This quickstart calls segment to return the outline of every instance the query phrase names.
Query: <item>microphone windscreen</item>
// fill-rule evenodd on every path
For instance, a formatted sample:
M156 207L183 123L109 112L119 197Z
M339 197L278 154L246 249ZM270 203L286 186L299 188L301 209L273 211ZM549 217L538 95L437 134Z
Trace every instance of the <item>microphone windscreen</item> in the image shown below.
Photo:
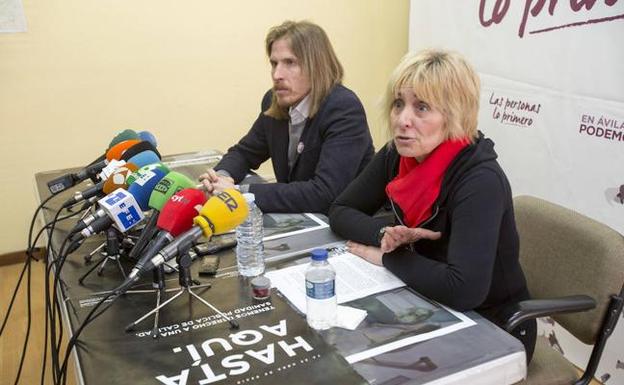
M113 138L109 144L108 149L121 142L124 141L132 139L140 139L140 135L133 130L131 129L127 129L120 132Z
M121 160L121 157L126 150L141 141L137 139L130 139L118 143L111 147L106 153L106 158L109 162L114 159Z
M98 201L99 206L104 210L109 218L113 220L118 229L122 232L125 232L136 225L144 219L144 216L134 196L130 193L122 189L117 189Z
M149 164L158 163L160 159L157 154L152 151L144 151L140 153L127 160L128 163L133 163L139 167L142 167Z
M150 208L148 204L150 200L150 197L155 187L168 173L159 168L155 168L151 169L143 167L131 175L128 180L128 191L132 194L143 211L149 210Z
M127 182L130 186L133 182L134 184L135 179L139 177L143 174L147 173L156 169L158 169L164 172L164 175L168 174L170 171L168 167L162 163L160 162L149 164L141 167L137 170L140 173L134 173L129 176Z
M200 211L200 215L194 218L194 224L201 228L206 238L210 238L214 234L220 234L232 230L243 222L246 218L249 211L248 206L243 196L238 190L232 189L226 189L208 199Z
M157 147L157 141L155 137L151 132L147 131L141 131L137 133L139 138L142 140L150 142L154 147Z
M188 188L180 191L173 195L163 206L157 221L157 227L168 232L175 237L188 230L192 227L194 218L198 215L199 209L203 206L207 199L203 191L195 189Z
M161 157L160 153L157 150L149 141L140 141L140 142L130 147L123 152L121 156L121 160L127 160L140 153L146 151L153 151L160 159Z
M162 162L158 162L151 165L152 167L158 168L167 173L168 173L171 171L169 167L163 163Z
M107 195L119 188L127 189L128 185L127 181L128 177L138 169L136 165L128 163L116 169L105 181L103 187L103 192Z
M154 188L149 199L149 207L159 211L163 208L164 204L176 193L181 190L187 188L193 188L196 183L186 176L178 172L172 171L159 181L159 182Z

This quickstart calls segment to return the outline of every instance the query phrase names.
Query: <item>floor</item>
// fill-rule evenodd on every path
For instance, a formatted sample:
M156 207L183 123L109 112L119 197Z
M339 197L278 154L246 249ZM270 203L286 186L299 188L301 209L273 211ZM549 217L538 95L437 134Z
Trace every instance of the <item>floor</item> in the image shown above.
M19 383L25 385L35 385L41 383L41 373L43 353L44 325L44 288L43 284L44 266L42 262L32 262L32 284L31 288L32 296L32 322L27 352ZM0 385L15 384L15 378L20 359L27 327L26 285L22 284L18 293L12 313L0 339ZM4 320L10 300L18 278L24 264L13 264L0 267L0 323ZM68 370L67 385L75 385L75 370L72 361ZM45 384L51 384L49 357Z

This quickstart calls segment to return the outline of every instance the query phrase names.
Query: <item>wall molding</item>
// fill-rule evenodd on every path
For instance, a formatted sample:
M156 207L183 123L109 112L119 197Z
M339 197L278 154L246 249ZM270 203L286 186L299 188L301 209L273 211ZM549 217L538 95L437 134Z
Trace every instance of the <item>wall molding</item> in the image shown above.
M17 251L8 253L0 254L0 266L4 266L14 264L23 263L26 259L26 250ZM33 254L34 258L41 260L44 255L44 250L40 248L35 248Z

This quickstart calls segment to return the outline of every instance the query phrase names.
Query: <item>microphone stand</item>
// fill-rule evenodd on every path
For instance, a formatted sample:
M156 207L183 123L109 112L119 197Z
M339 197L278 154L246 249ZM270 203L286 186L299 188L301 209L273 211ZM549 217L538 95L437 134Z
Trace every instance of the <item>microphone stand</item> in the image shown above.
M157 306L153 309L128 325L125 329L126 332L131 332L141 322L153 314L155 314L155 320L152 333L153 338L158 338L158 319L160 310L176 299L186 292L189 294L189 300L195 298L218 314L230 323L231 328L238 329L239 325L234 319L227 316L207 301L194 292L193 289L207 289L211 287L211 284L201 284L197 281L192 279L190 268L193 258L189 252L190 245L186 251L180 252L176 260L178 264L179 282L180 288L162 290L178 292L161 304L160 305L161 289L157 293ZM164 271L162 264L159 270Z
M106 250L102 252L103 256L84 274L78 279L79 284L83 284L84 279L97 268L97 275L101 276L105 267L109 260L114 261L125 279L127 275L120 261L120 237L124 237L118 230L112 227L107 230L106 235L107 238L105 243L99 246L94 252L101 249L102 247L106 246ZM92 255L93 254L89 254L89 260Z

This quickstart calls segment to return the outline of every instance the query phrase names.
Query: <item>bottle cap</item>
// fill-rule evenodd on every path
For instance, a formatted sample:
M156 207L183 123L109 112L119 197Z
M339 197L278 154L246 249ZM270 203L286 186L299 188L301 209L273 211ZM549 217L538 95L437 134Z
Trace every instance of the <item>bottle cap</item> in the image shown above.
M319 261L326 260L328 257L328 253L326 249L315 249L311 251L311 256L312 260Z
M251 280L252 292L253 297L260 300L268 298L270 295L271 282L269 278L262 276L257 276Z
M255 195L252 193L244 193L242 194L244 198L247 203L255 202Z

